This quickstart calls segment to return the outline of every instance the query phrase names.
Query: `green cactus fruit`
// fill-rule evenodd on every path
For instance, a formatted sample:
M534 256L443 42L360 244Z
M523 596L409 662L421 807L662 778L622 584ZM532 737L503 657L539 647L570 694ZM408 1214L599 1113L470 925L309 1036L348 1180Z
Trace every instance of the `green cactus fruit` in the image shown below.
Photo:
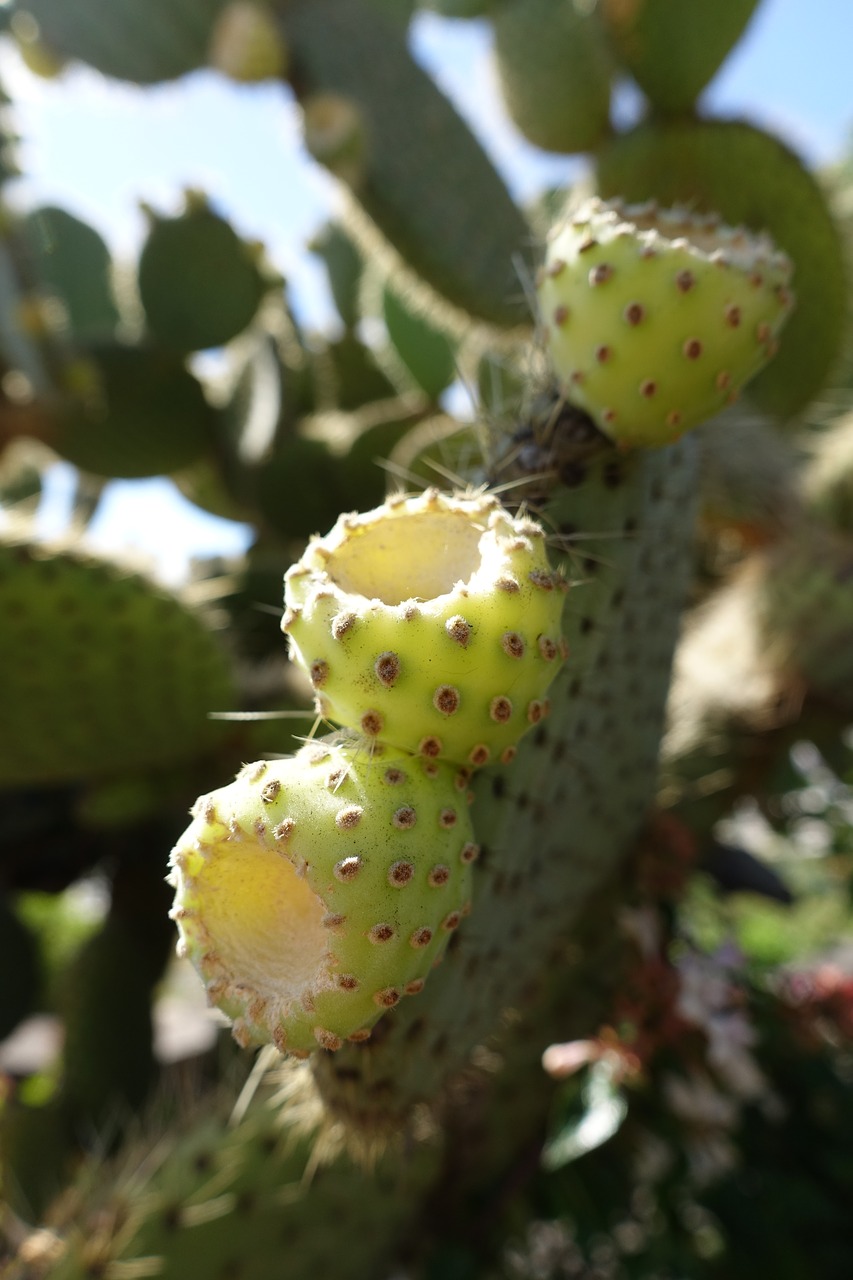
M609 132L611 85L614 61L595 5L582 5L570 0L507 0L495 6L490 16L495 36L495 54L499 83L511 118L527 139L547 151L570 153L592 151Z
M406 995L418 993L470 906L471 866L478 853L468 813L467 773L443 763L405 755L385 745L356 740L348 743L311 743L291 757L247 765L233 784L198 799L192 823L172 852L170 879L176 890L173 914L180 933L180 949L189 956L204 982L209 1000L233 1020L233 1035L242 1046L272 1041L281 1051L303 1054L320 1047L332 1050L367 1039L375 1022Z
M750 383L749 398L764 412L783 419L801 411L823 386L840 356L845 329L849 274L840 232L821 188L796 155L773 136L739 121L689 120L664 125L649 122L608 143L597 156L597 181L600 194L636 202L654 198L662 204L685 204L696 212L715 213L731 225L742 223L755 232L766 232L794 264L797 306L781 337L781 354Z
M215 749L229 729L208 719L208 712L230 708L236 703L229 661L215 634L179 598L141 576L78 550L5 540L0 543L0 691L3 710L3 732L0 736L0 784L10 786L101 778L152 768L163 768Z
M263 0L232 0L220 14L212 30L208 56L210 65L238 83L253 83L286 77L288 62L287 49L269 9Z
M659 111L675 114L689 111L699 94L710 81L744 31L759 0L718 0L712 5L670 0L601 0L599 11L617 56Z
M565 655L560 625L566 582L549 568L543 529L530 519L513 519L493 496L447 495L431 489L414 498L396 497L372 512L342 516L326 537L312 539L302 559L285 574L285 612L281 627L290 638L292 658L307 672L315 688L318 711L329 719L408 751L478 767L495 760L509 761L521 736L548 713L547 690Z
M766 237L720 225L717 218L692 215L685 207L659 211L655 205L632 206L592 199L553 229L538 287L539 302L551 364L570 402L584 408L606 434L623 445L664 445L733 401L743 384L776 352L778 332L792 306L789 260Z
M133 0L76 0L71 6L64 0L13 0L14 11L36 21L40 37L57 57L82 60L105 75L140 84L149 84L172 79L205 65L212 25L229 0L150 0L142 7Z
M152 217L152 224L140 256L138 268L138 287L149 333L162 345L185 352L222 346L244 330L251 322L270 283L259 266L256 252L239 237L230 224L207 206L203 199L190 197L185 212L176 218Z
M204 454L212 439L216 413L207 401L199 381L191 374L178 354L153 347L112 344L91 344L67 372L75 388L57 417L49 443L64 458L85 471L109 478L135 478L166 474L190 465Z
M47 206L29 213L22 222L21 231L40 294L44 290L61 304L64 323L69 335L75 342L109 338L114 334L119 318L112 287L110 253L102 238L94 229L61 208Z

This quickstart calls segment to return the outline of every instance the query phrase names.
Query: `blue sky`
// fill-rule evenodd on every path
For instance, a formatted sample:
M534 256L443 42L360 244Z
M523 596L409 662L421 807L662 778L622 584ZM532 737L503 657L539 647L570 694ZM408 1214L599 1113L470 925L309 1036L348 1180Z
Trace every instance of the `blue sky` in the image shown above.
M205 188L244 235L262 240L289 282L296 307L308 322L321 327L331 315L323 279L302 247L334 207L334 184L301 156L298 117L285 87L261 86L239 90L213 73L199 73L179 83L140 92L79 69L50 82L35 79L8 50L0 59L0 71L15 100L24 177L14 196L21 206L58 202L93 223L119 256L133 254L144 230L140 199L166 211L176 208L184 186ZM835 159L853 131L853 91L849 64L853 47L853 0L763 0L744 39L705 94L704 107L718 115L745 115L782 135L810 164L819 165ZM471 124L519 199L576 173L577 161L543 155L523 142L506 119L495 89L486 23L452 22L422 13L413 29L413 48ZM238 550L245 544L246 530L200 517L161 481L115 485L92 530L98 544L150 551L164 576L177 580L192 552ZM70 478L61 467L52 478L52 500L46 509L45 531L61 524ZM627 92L619 105L628 119L635 105Z

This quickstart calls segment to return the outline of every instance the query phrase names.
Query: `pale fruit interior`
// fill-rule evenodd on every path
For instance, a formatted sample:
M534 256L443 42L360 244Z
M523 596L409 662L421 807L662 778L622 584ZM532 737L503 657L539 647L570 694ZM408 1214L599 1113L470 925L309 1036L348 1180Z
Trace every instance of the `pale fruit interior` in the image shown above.
M485 529L464 513L442 512L425 512L382 521L351 533L327 563L327 571L334 582L346 593L379 600L388 605L395 605L412 598L427 600L450 593L457 582L468 582L481 564L480 541Z
M327 908L286 858L253 842L227 842L207 864L194 889L199 915L203 918L212 948L232 980L251 988L264 997L287 1003L317 985L329 940L321 921Z

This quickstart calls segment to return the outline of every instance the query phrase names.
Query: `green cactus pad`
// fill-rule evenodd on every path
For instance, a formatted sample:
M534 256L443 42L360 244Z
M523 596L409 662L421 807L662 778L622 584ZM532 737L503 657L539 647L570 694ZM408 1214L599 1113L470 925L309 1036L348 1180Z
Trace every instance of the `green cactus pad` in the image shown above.
M268 285L253 253L227 222L202 202L191 200L185 213L175 218L154 218L139 260L138 285L148 330L160 344L182 351L204 350L225 344L250 325Z
M204 454L212 439L215 417L199 382L176 353L152 347L112 343L91 345L66 371L75 388L57 419L49 443L64 458L84 470L108 478L135 478L165 474L192 464Z
M471 865L478 854L468 813L467 772L362 740L347 744L309 744L294 757L247 765L234 783L197 801L193 822L173 851L171 881L177 890L173 912L185 951L201 975L210 1001L233 1019L233 1035L243 1046L271 1041L283 1052L303 1053L367 1039L375 1022L405 996L418 993L470 906Z
M176 597L145 578L73 549L53 549L33 543L0 541L0 697L3 707L3 732L0 736L0 784L10 786L127 774L190 759L221 742L226 726L209 720L208 712L233 707L235 699L228 659L208 626Z
M645 124L608 144L598 156L597 180L601 195L634 201L653 198L664 204L684 203L693 210L717 214L731 225L742 223L755 232L767 232L793 262L797 307L781 338L781 354L750 384L749 397L764 411L784 419L801 411L825 383L839 357L845 325L848 276L841 238L821 189L795 154L772 136L743 122L694 120L666 125Z
M100 235L90 226L59 207L43 207L29 213L22 223L23 238L38 285L39 294L46 292L61 303L66 327L74 342L108 338L114 334L119 317L113 293L111 277L112 265L109 250Z
M149 84L172 79L205 65L211 30L216 19L229 0L148 0L143 6L134 0L74 0L73 5L64 0L14 0L14 10L34 17L43 41L56 56L84 61L105 75L141 84Z
M692 215L686 208L659 211L655 205L631 206L592 199L554 229L537 289L550 360L569 401L587 410L605 433L624 445L666 444L731 402L746 381L776 352L778 331L793 304L789 260L765 237L719 225L719 219Z
M326 538L313 538L303 558L285 574L285 612L282 628L291 639L291 654L313 681L318 709L327 718L404 749L477 767L499 759L510 760L520 737L548 713L547 690L565 655L560 625L566 581L549 569L543 529L530 519L513 520L494 496L446 495L432 489L415 498L397 497L368 514L342 516Z
M301 102L309 106L322 98L328 107L337 102L341 135L346 136L346 103L350 105L357 155L343 160L333 148L328 163L352 186L354 199L346 210L347 223L371 253L394 258L395 269L407 270L453 306L458 327L468 327L470 316L501 327L516 327L529 319L518 275L518 260L526 256L530 239L528 226L488 158L442 92L411 57L402 33L377 6L356 0L296 0L282 8L284 31L292 56L293 82Z
M742 34L756 8L758 0L716 0L712 5L679 0L601 0L599 11L618 57L658 110L671 113L688 112L701 91L712 78Z
M545 150L568 153L591 151L609 133L611 84L613 58L595 6L583 6L563 0L511 0L495 6L490 16L495 34L495 54L499 83L511 118L528 140Z

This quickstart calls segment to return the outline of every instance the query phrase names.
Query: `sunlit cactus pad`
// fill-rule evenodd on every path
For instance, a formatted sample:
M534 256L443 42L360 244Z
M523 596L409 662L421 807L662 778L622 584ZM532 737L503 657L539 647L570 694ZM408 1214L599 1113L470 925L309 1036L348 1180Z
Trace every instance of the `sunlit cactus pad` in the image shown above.
M511 518L493 495L446 495L429 489L417 497L399 497L366 514L342 516L327 537L312 539L302 559L286 573L283 628L290 638L292 656L308 673L315 689L318 710L329 719L406 750L475 767L512 757L519 738L548 713L547 691L566 654L560 627L566 581L549 567L544 531L534 520Z
M766 236L722 225L714 215L697 215L684 208L661 210L652 203L633 206L591 199L553 230L537 289L550 360L569 400L588 411L607 436L627 445L662 445L731 403L745 383L776 354L778 332L794 304L790 261Z
M293 757L247 765L233 784L198 799L192 823L173 851L171 881L177 890L173 912L184 949L203 978L209 1000L232 1019L234 1036L243 1046L272 1041L281 1051L301 1054L368 1038L374 1022L406 996L416 995L470 908L471 866L478 854L468 810L467 771L357 739L349 744L309 744Z

